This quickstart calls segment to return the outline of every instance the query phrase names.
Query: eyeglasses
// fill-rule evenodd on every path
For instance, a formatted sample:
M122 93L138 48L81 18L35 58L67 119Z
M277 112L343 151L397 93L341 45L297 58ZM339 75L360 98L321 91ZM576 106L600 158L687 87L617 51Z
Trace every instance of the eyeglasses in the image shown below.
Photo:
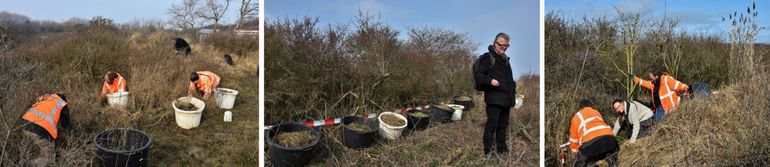
M497 42L494 42L495 44L500 46L506 49L511 45L507 44L504 45Z
M621 107L623 105L619 103L615 103L617 104L613 105L613 109L614 107L616 109Z

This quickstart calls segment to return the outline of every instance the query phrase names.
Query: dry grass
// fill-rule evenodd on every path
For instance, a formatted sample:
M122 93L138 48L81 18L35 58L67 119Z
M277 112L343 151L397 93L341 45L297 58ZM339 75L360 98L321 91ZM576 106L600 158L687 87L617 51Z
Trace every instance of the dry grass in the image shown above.
M64 133L57 145L57 166L89 166L95 163L95 149L91 140L96 133L113 128L134 128L147 132L152 138L153 144L150 148L149 163L159 166L172 166L182 164L223 165L235 166L256 164L258 123L257 114L256 51L234 58L239 63L233 66L227 66L221 58L224 53L208 45L192 44L197 48L190 57L174 56L170 44L171 32L159 31L148 34L91 29L72 32L49 34L24 41L6 55L0 57L4 81L0 81L0 103L3 134L10 134L9 139L1 142L5 145L0 166L27 166L35 153L29 150L31 142L21 140L17 126L13 124L36 96L62 90L67 96L74 128L73 133ZM195 129L183 130L176 126L171 105L172 101L187 94L188 74L197 70L207 70L215 72L223 78L223 86L241 91L232 111L234 115L234 123L224 123L222 119L224 110L218 109L213 102L207 102L201 126ZM128 105L125 109L115 109L100 107L97 101L103 73L108 70L120 71L128 81L131 94Z
M193 105L192 103L186 102L182 102L178 100L175 103L176 107L179 109L186 111L194 111L198 109L198 108Z
M645 74L649 70L664 65L679 80L688 84L699 82L706 83L720 93L705 100L684 99L676 111L667 115L664 122L654 127L652 135L639 139L635 144L628 144L621 140L620 162L622 166L767 166L770 160L767 155L768 145L764 143L770 131L767 108L770 101L770 88L764 83L768 76L756 75L731 75L733 68L753 67L756 71L746 73L764 73L767 67L756 62L768 56L768 45L756 45L752 42L724 41L715 35L689 34L683 31L674 31L677 21L662 19L658 22L649 22L652 18L642 18L642 27L654 27L650 29L641 29L641 34L638 38L634 69L637 75ZM584 22L575 23L562 19L557 13L548 13L545 23L546 63L545 140L545 166L558 166L558 145L566 143L570 117L577 111L577 102L583 97L594 102L608 124L614 122L618 115L611 112L610 101L626 96L626 89L620 85L626 78L617 74L617 69L605 59L600 59L599 54L605 54L609 57L622 57L622 52L616 49L596 49L590 44L600 41L617 41L618 23L602 18L586 18ZM631 98L642 103L649 103L649 91L637 88ZM733 61L746 58L753 61ZM737 46L742 49L732 49ZM607 53L596 52L603 50Z
M398 118L398 117L390 115L384 115L386 116L382 116L382 121L388 125L397 126L402 126L406 124L406 121Z
M265 56L266 82L265 89L271 90L265 93L266 125L272 125L288 121L300 121L310 119L321 119L386 110L398 106L404 106L473 91L470 81L470 67L474 57L473 50L477 48L467 34L444 29L426 27L412 28L407 32L400 32L376 15L363 14L351 21L354 25L334 24L322 27L317 25L318 18L289 18L277 20L267 20L265 27ZM400 33L407 33L408 39L399 39Z
M741 101L751 98L746 96L746 84L737 84L722 88L719 94L707 100L701 101L692 100L683 102L678 111L667 115L665 122L659 126L654 127L654 135L638 140L635 144L624 144L621 148L620 161L625 166L766 166L770 164L770 159L767 152L770 148L763 139L770 137L767 132L770 128L767 123L767 117L763 112L746 110ZM767 88L757 90L767 93ZM765 96L762 100L768 100Z
M511 152L504 155L498 155L491 159L486 159L483 154L483 146L481 138L486 117L484 109L483 96L478 95L474 96L476 105L471 111L464 112L462 120L444 124L432 122L427 130L412 132L406 130L401 138L394 141L379 139L375 145L369 148L361 150L347 149L342 145L340 136L342 125L319 127L322 140L319 144L316 155L319 156L311 162L310 166L359 166L363 164L374 166L539 166L539 142L537 138L539 122L539 101L539 80L537 76L526 76L518 79L519 93L525 95L523 108L511 110L511 123L507 143ZM265 160L269 167L269 156ZM446 101L451 99L447 96Z
M300 148L308 145L313 143L315 141L315 137L308 131L299 131L297 132L283 132L278 134L275 138L278 144L285 147L296 148Z

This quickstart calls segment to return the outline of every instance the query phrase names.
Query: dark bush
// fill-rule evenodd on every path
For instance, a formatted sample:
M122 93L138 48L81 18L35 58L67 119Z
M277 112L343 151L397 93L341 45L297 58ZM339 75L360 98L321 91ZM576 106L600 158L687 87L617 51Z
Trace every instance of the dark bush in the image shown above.
M349 30L346 25L330 25L319 29L317 18L269 20L265 28L266 90L266 110L267 124L308 119L321 119L359 113L377 112L429 100L447 100L457 93L472 93L470 78L470 65L475 56L472 52L476 47L465 34L437 28L411 28L408 33L408 39L399 39L400 32L382 22L375 16L361 14L354 22L353 30Z

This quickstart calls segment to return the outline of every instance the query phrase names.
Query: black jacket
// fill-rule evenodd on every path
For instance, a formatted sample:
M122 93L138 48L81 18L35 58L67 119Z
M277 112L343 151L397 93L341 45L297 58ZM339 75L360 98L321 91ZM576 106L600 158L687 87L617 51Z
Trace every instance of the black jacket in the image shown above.
M185 40L180 38L176 38L175 41L175 47L177 50L187 48L189 47L189 45Z
M479 78L479 80L483 86L484 92L485 103L507 107L515 106L515 99L516 89L515 91L516 84L513 78L512 71L508 57L504 55L498 55L494 50L493 46L489 44L488 52L480 56L477 72L474 76ZM499 83L498 87L493 87L491 84L492 79L496 79ZM490 67L490 58L495 58L494 65Z

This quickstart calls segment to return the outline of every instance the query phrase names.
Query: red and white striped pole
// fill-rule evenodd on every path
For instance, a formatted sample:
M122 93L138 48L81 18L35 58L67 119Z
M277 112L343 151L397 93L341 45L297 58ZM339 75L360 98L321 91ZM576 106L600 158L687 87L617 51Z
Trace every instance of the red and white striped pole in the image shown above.
M342 118L329 118L331 119L317 120L313 120L305 121L304 124L308 126L313 127L328 125L334 125L340 123ZM426 110L430 108L430 105L420 105L418 106L414 106L400 109L396 109L392 110L394 112L403 114L410 110L421 110L425 109ZM383 112L380 112L376 113L371 113L359 115L360 117L365 118L376 118L380 114ZM269 125L271 126L267 126L264 128L268 129L275 125Z

